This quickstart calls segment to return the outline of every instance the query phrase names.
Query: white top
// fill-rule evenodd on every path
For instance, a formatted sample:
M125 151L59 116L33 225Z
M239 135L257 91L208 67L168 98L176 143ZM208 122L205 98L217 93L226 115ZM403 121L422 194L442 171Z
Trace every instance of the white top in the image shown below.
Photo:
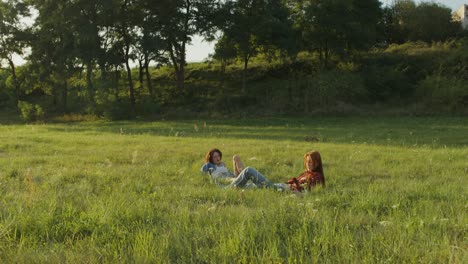
M229 171L226 167L222 166L216 166L216 170L212 171L211 175L216 178L225 177L232 177L232 173L230 172Z

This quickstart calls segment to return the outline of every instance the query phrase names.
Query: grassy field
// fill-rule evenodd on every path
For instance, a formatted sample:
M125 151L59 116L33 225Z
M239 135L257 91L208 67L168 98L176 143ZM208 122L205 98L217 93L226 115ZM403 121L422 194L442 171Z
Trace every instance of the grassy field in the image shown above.
M0 125L0 262L9 263L294 263L468 263L468 118L311 118L294 119L202 120L145 122L87 122L25 125L12 123ZM259 189L248 190L220 189L199 172L205 152L212 147L220 148L228 165L233 154L239 154L246 164L256 168L274 182L283 182L303 171L302 155L314 148L322 153L327 186L302 195Z

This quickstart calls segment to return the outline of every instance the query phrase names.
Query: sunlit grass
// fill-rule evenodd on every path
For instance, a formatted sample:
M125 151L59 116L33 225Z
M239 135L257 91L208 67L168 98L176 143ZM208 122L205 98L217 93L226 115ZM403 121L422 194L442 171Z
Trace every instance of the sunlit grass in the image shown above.
M258 119L225 121L199 120L147 122L92 122L27 125L0 125L0 260L7 263L108 262L166 263L203 262L217 263L230 262L376 263L380 262L467 263L468 122L465 118L312 118L308 119ZM204 155L211 146L220 148L228 165L233 154L239 154L246 164L258 169L274 182L283 182L302 171L302 155L313 148L322 152L327 186L302 195L265 190L221 190L198 172Z

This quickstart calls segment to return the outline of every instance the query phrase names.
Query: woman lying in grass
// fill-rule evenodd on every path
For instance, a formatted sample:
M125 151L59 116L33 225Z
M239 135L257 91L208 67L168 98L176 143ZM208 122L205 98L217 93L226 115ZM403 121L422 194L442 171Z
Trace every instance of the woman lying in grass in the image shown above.
M269 181L268 179L255 169L251 167L245 167L239 156L235 155L233 158L233 164L234 172L229 171L222 160L222 152L216 148L209 150L205 157L205 163L200 170L207 175L208 173L219 186L227 188L231 187L242 188L254 186L261 188L273 188L280 191L284 191L287 185L281 183L275 184Z
M304 163L305 171L300 175L296 179L296 177L291 178L288 182L291 191L302 191L306 188L309 192L311 188L319 184L325 187L325 180L324 176L322 163L321 156L319 152L314 150L309 152L304 155Z

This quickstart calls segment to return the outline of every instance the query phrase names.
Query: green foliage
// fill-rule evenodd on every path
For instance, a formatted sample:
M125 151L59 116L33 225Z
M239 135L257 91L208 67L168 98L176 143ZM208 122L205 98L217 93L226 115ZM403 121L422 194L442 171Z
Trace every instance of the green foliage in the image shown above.
M131 119L135 117L135 113L134 109L131 104L122 102L114 102L105 105L101 108L103 108L102 116L106 119L109 120L126 120Z
M149 98L147 99L139 102L135 109L136 113L142 116L146 116L151 117L157 116L161 114L161 106L156 102L154 101Z
M6 86L6 81L8 78L10 74L6 71L4 70L0 70L0 105L4 107L6 106L4 105L8 105L9 101L14 97L11 93L11 91L7 85Z
M455 36L461 29L460 23L452 21L452 12L450 8L441 6L435 3L427 3L423 2L418 5L414 11L412 19L408 21L409 33L408 37L410 41L421 40L428 42L439 41L443 41Z
M304 45L307 50L314 50L318 51L321 62L328 68L328 61L333 54L344 57L356 50L366 49L371 46L376 42L377 34L377 23L380 19L381 15L380 7L381 3L377 0L348 1L326 0L328 1L317 0L313 1L304 1L296 12L299 17L299 26L302 31Z
M26 1L18 0L10 0L8 1L0 1L0 64L5 60L11 63L13 54L22 54L25 48L27 31L23 28L21 19L30 15Z
M385 31L386 39L389 43L403 43L409 41L423 41L428 42L441 41L445 41L456 36L462 31L459 22L452 21L452 13L451 9L443 5L433 2L421 2L417 4L412 0L399 0L393 2L393 5L384 9L384 13L383 26Z
M335 71L330 71L318 73L316 76L312 77L311 83L312 85L311 90L308 91L312 98L314 104L321 105L328 105L333 104L337 101L343 101L351 103L359 102L367 98L367 93L363 81L360 76L353 73L354 72L341 71L337 70Z
M440 110L445 112L449 112L468 109L468 84L466 80L459 79L455 77L448 77L431 75L419 83L417 89L417 96L421 98L426 105L426 109L436 112Z
M43 120L45 114L41 106L37 104L33 104L25 101L18 101L18 107L21 112L21 117L24 121L29 122L38 121Z
M397 100L403 98L411 98L414 89L410 79L404 71L405 69L396 68L393 66L383 66L373 65L364 68L363 75L366 89L368 90L369 96L369 100L376 102L384 102L388 100Z
M331 112L336 113L346 111L346 109L342 109L343 104L349 104L360 103L367 98L367 93L362 78L357 74L350 72L339 70L323 71L312 74L292 78L286 81L274 78L262 81L262 83L257 85L260 91L263 91L263 97L259 96L260 100L266 109L270 109L276 112L291 114L316 112L315 113Z

